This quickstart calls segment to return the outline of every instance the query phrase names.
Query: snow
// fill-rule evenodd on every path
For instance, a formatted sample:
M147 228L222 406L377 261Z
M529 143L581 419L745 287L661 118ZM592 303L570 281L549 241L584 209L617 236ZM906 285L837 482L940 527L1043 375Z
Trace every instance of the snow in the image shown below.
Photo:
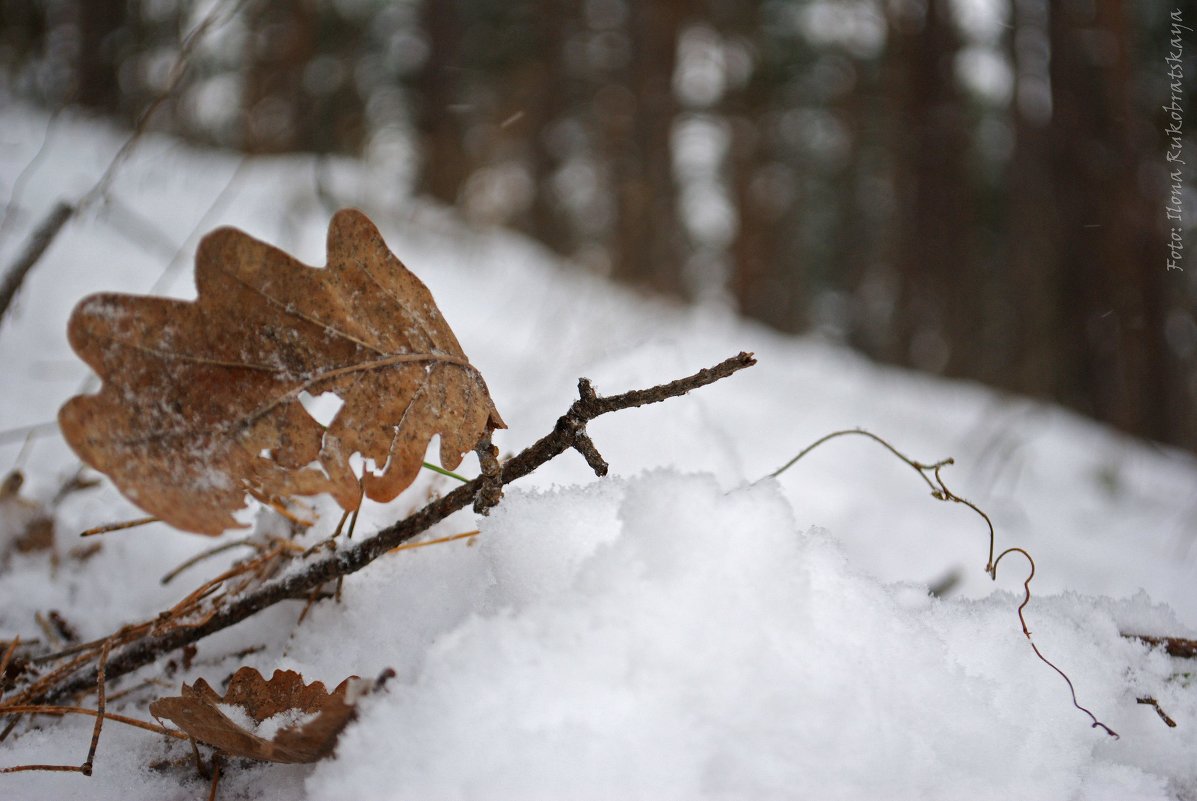
M256 733L258 725L250 715L246 709L240 705L227 703L219 703L215 705L217 710L221 712L231 723L245 731L252 733ZM264 719L263 723L267 723Z
M505 231L466 228L446 212L403 194L403 164L334 162L326 191L372 216L396 254L427 283L511 427L495 437L505 455L546 433L575 396L580 374L607 394L675 379L746 349L757 353L758 366L680 399L599 418L588 427L612 474L597 480L577 453L564 454L512 488L489 518L461 511L430 532L435 537L480 529L478 537L389 555L345 581L342 603L321 602L297 625L301 602L282 604L201 642L191 668L109 704L112 710L148 720L147 702L201 676L217 687L237 667L294 669L329 686L395 669L386 690L364 698L334 757L312 766L231 764L222 782L221 798L504 799L592 798L765 799L1197 799L1197 704L1192 665L1120 635L1120 631L1194 637L1197 620L1197 459L1128 438L1058 408L881 366L815 339L780 337L712 305L688 310L614 288ZM200 234L231 223L319 266L329 215L314 193L315 163L302 157L245 160L149 136L133 153L102 203L71 222L34 271L0 330L0 353L9 391L0 394L4 430L49 422L63 400L93 385L64 338L71 306L95 290L193 296L189 265ZM56 609L86 640L155 614L247 552L237 548L194 566L164 587L158 579L187 558L245 532L210 540L155 525L104 535L101 550L85 562L65 556L80 529L142 515L107 484L67 495L55 509L61 565L40 554L10 555L0 577L0 639L44 637L33 615ZM130 800L205 798L186 744L109 723L91 776L36 772L0 776L0 798ZM0 265L8 265L44 213L87 190L122 142L122 133L64 114L0 234ZM1073 679L1079 701L1122 736L1110 739L1073 706L1064 679L1036 658L1017 621L1026 566L1010 555L993 583L983 571L988 543L984 523L966 507L934 501L915 472L863 437L826 443L777 479L761 479L820 435L862 425L924 463L955 456L943 480L992 516L1000 547L1024 546L1038 566L1026 618L1038 648ZM23 725L0 746L0 765L80 762L90 741L91 719L78 717ZM0 438L0 464L25 471L24 497L47 504L78 464L55 435ZM0 109L0 198L6 198L41 144L47 117L11 103ZM392 505L366 505L355 537L401 517L454 481L428 472ZM323 498L307 546L328 535L340 514ZM259 537L287 531L272 511L249 513ZM954 574L960 581L945 598L929 597L926 586ZM1136 698L1152 696L1179 725L1172 730ZM163 663L141 675L164 678Z
M242 730L264 740L273 740L280 731L292 728L299 729L318 716L319 712L307 712L299 708L286 709L257 722L243 706L231 703L217 703L216 707L229 721Z

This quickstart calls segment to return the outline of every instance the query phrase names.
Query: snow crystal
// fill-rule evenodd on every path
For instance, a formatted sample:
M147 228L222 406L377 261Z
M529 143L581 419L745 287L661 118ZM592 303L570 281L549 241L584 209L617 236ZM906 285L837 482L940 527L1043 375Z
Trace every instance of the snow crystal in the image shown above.
M279 731L290 728L300 728L318 716L319 712L307 712L298 708L286 709L260 721L255 721L245 708L237 704L219 703L215 707L237 727L264 740L273 740Z
M216 708L236 726L248 732L254 733L257 728L257 722L253 719L245 708L239 705L230 703L217 703Z
M84 301L81 307L81 313L94 318L103 319L113 323L118 323L127 318L129 314L124 304L103 296L93 296Z

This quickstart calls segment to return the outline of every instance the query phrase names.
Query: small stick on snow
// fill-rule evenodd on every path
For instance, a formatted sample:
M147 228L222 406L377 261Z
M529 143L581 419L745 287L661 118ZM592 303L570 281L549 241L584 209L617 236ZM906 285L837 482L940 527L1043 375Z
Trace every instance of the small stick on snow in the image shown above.
M357 572L397 546L409 541L453 513L471 504L490 478L483 475L434 500L406 518L349 547L324 556L305 569L292 572L236 597L205 619L192 625L170 627L157 633L152 630L122 646L107 662L107 676L112 679L129 673L174 650L230 627L283 600L305 599L329 581ZM585 381L580 388L580 395L552 431L501 465L498 481L501 487L520 479L567 450L577 447L577 438L587 422L608 413L664 401L728 377L757 363L752 354L744 352L687 377L664 384L611 396L598 396ZM96 670L79 673L80 665L31 691L21 693L23 703L48 702L69 694L88 690L96 685Z

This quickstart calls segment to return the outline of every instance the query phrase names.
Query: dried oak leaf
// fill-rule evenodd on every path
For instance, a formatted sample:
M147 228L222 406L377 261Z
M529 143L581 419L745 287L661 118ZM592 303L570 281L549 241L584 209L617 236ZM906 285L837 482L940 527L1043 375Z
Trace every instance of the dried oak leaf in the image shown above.
M321 682L306 684L298 672L277 670L268 682L254 668L242 667L231 678L227 692L221 697L202 678L190 686L184 683L180 695L157 699L150 704L150 711L156 718L169 720L188 735L229 755L282 763L314 762L332 752L339 734L352 718L359 680L355 677L348 678L329 694Z
M197 298L194 302L103 293L84 299L72 315L68 332L73 349L104 379L98 394L71 398L58 417L65 438L85 462L108 475L130 500L178 529L213 535L239 525L231 513L245 506L245 493L267 501L330 492L344 510L356 509L362 494L380 503L393 499L415 479L431 436L440 434L440 462L452 470L489 430L505 427L476 368L471 365L425 286L390 252L377 229L361 211L343 209L332 218L328 235L328 265L313 269L235 228L219 228L202 239L196 257ZM303 394L335 393L344 403L327 428L308 415L298 398ZM381 472L366 470L360 485L348 461L354 452L373 462Z

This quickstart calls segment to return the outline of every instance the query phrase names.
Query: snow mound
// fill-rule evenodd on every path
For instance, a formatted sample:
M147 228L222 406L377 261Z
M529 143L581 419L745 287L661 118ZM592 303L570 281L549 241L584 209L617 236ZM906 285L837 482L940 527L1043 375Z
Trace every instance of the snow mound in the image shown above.
M336 760L319 765L305 786L309 797L480 799L621 798L685 799L900 798L1170 798L1166 780L1124 760L1137 752L1108 738L1071 705L1064 681L1033 655L1016 622L1017 598L1003 592L986 601L940 602L856 573L833 541L817 530L800 532L788 503L774 482L726 492L710 477L660 469L634 478L538 493L513 491L484 525L475 557L490 581L476 608L431 637L420 668L384 696L367 701L359 722L344 733ZM1041 647L1068 670L1084 699L1114 727L1161 727L1150 709L1136 705L1124 671L1129 659L1141 684L1163 688L1168 666L1130 642L1111 655L1108 643L1119 641L1112 611L1080 598L1055 599L1028 610ZM423 600L402 612L413 617L458 601L453 587L426 564L412 563L394 578ZM349 616L378 614L349 601ZM1197 706L1175 695L1176 708Z

